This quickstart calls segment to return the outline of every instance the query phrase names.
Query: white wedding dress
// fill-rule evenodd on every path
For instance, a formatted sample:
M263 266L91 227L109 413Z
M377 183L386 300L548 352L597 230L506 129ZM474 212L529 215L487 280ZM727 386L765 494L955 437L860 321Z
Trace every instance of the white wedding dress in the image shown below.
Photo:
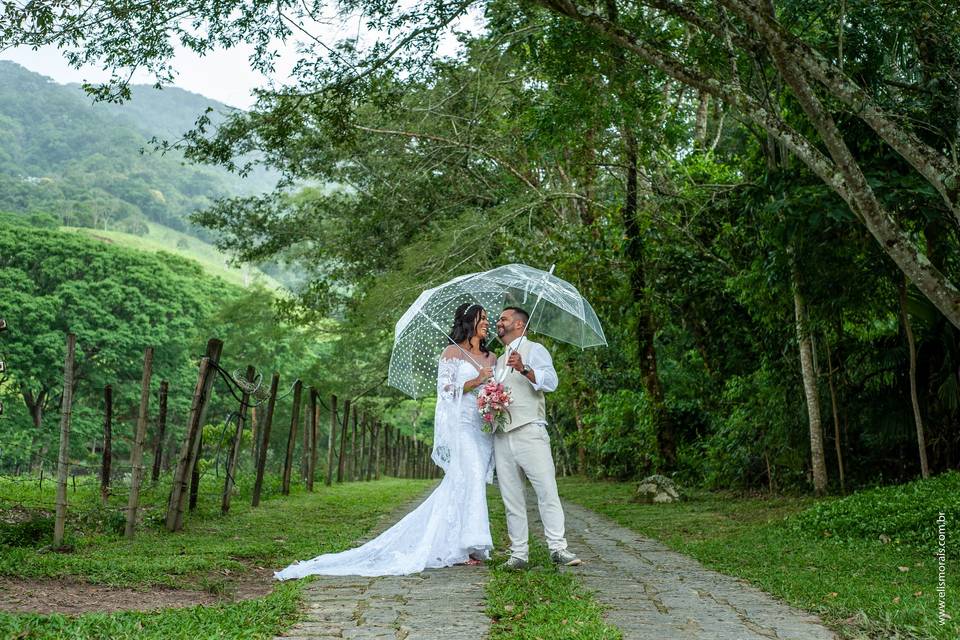
M438 393L432 458L445 472L443 479L426 500L385 532L359 547L295 563L274 574L278 580L295 579L310 575L351 575L372 576L413 574L428 568L438 568L466 562L471 554L478 558L488 558L493 547L489 526L485 484L493 479L493 439L491 434L482 432L475 391L463 393L464 382L477 377L478 370L469 355L448 347L438 365Z

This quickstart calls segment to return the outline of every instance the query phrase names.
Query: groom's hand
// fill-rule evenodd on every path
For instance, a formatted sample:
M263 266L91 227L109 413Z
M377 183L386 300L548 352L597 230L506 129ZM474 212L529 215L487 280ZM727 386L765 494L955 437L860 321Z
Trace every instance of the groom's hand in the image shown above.
M507 362L507 366L511 367L518 372L522 372L524 364L521 357L519 353L515 352L509 356Z

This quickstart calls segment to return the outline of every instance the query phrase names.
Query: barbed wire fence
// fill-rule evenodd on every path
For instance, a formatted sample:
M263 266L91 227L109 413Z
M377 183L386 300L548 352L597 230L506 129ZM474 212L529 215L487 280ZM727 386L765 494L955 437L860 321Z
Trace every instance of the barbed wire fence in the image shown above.
M252 507L257 507L263 494L267 463L270 458L272 421L278 403L291 402L286 446L273 451L274 464L281 459L278 477L270 475L266 495L289 495L299 431L300 437L300 480L307 491L313 491L318 469L322 415L327 415L325 484L377 480L384 476L408 478L436 478L437 469L430 461L426 443L362 410L348 397L339 409L337 396L331 394L328 401L312 386L305 390L299 378L279 391L279 374L274 372L268 386L264 373L250 366L230 370L219 361L224 342L211 338L204 356L199 359L198 378L176 461L173 435L165 436L168 382L160 381L158 414L150 421L152 347L145 350L140 406L128 461L113 460L111 386L105 388L104 433L101 464L71 458L69 437L72 412L72 361L76 338L69 334L63 393L60 409L60 453L56 458L44 449L29 456L40 468L21 476L19 464L13 474L0 472L0 514L12 510L47 513L55 511L53 549L67 548L63 545L68 503L73 503L78 516L94 512L119 524L122 517L126 536L131 538L147 516L140 512L141 491L152 497L146 509L150 518L172 532L182 529L186 515L196 510L201 494L208 501L220 498L220 514L228 515L232 496L250 493ZM214 426L206 420L206 413L214 394L235 404ZM252 465L239 464L246 433L250 443ZM143 483L148 471L144 458L152 456L150 484ZM52 501L44 483L55 481L55 497ZM162 492L168 491L165 508L161 514ZM148 431L152 431L153 446L145 446ZM173 475L161 478L161 466ZM90 453L97 454L96 440ZM46 471L56 469L56 478ZM211 442L203 443L205 432Z

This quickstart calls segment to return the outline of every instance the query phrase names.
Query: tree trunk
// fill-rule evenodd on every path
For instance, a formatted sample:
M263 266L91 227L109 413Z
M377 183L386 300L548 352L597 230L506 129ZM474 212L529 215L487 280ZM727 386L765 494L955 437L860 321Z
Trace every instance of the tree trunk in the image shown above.
M112 389L111 385L106 385L104 389L104 397L105 409L103 429L103 435L104 443L102 455L101 478L101 501L106 507L110 493L110 485L112 468L112 418L113 410Z
M292 470L296 441L296 432L300 416L301 407L302 381L298 379L294 384L292 411L285 457L282 475L282 484L281 491L282 495L289 495Z
M899 288L900 313L908 343L910 364L909 375L910 380L911 400L915 423L921 468L921 476L926 479L930 477L925 441L924 431L918 398L916 374L917 357L915 341L907 307L907 291L905 282L901 282Z
M255 368L249 364L246 370L245 379L247 383L243 388L240 405L236 419L237 423L231 443L226 465L224 487L221 499L221 515L227 515L230 509L232 496L240 453L242 437L250 396L247 392L255 378Z
M55 518L52 548L57 549L62 548L65 530L65 521L67 509L67 480L69 464L69 438L71 425L74 375L74 365L76 342L75 334L67 334L63 392L61 402L60 440L59 446L55 511Z
M831 404L834 427L835 453L836 453L841 493L845 493L845 477L842 450L841 432L837 396L834 380L834 370L832 362L832 355L828 341L825 337L824 342L828 359L828 381L831 399Z
M883 116L876 106L861 99L866 95L840 73L833 74L799 43L790 41L774 29L775 19L761 14L754 6L739 0L723 0L724 4L738 13L759 33L776 61L781 75L794 91L798 101L830 153L830 157L825 156L814 142L788 125L776 111L768 108L741 88L737 77L729 79L703 75L699 69L688 67L585 6L569 0L536 0L537 4L582 23L599 35L621 48L616 55L627 49L655 68L685 85L701 90L732 106L779 141L849 205L851 210L864 224L881 248L954 326L960 327L960 290L918 249L911 236L878 201L855 159L843 142L836 125L802 76L798 64L817 77L835 99L855 106L854 112L861 117L889 144L899 152L937 189L960 220L960 209L957 205L958 189L944 185L956 180L956 171L943 155L919 143L915 136ZM668 2L657 4L687 22L714 34L717 28L681 3Z
M343 482L345 467L346 441L348 424L351 412L351 401L349 398L344 401L344 412L341 422L339 451L337 475L337 483Z
M809 329L805 302L800 289L799 272L794 264L792 282L795 311L796 327L805 397L808 414L814 490L816 495L824 495L827 489L827 476L823 443L819 401L811 335Z
M581 413L581 407L580 398L574 399L574 418L577 430L577 471L578 475L586 475L586 452L585 439L586 435L583 420Z
M675 428L666 406L664 394L659 376L655 344L656 326L646 276L643 242L637 216L637 142L632 129L624 127L627 161L627 189L623 217L627 240L627 256L632 266L630 281L633 298L637 308L636 342L641 368L641 380L651 409L653 426L656 434L660 456L665 469L673 469L676 463L676 439Z
M333 477L333 469L336 433L338 424L337 407L337 396L332 394L330 409L330 424L328 436L327 469L325 482L326 486L331 486Z
M309 415L310 445L307 461L306 487L309 492L313 491L316 467L317 457L318 419L318 391L313 387L309 387Z
M166 427L167 413L168 392L169 386L168 381L164 380L160 383L159 398L159 403L157 429L155 436L154 456L151 479L152 482L157 482L160 474Z
M266 413L261 431L261 441L258 446L258 456L256 468L256 474L252 500L252 506L257 507L260 502L267 455L269 447L269 441L276 401L279 382L279 372L274 372L272 377L270 391Z
M129 539L134 537L137 515L139 509L140 489L145 472L145 467L143 463L143 452L147 429L149 404L153 362L153 348L149 347L145 349L141 389L141 395L136 430L131 453L131 483L127 511L127 519L125 525L125 537Z

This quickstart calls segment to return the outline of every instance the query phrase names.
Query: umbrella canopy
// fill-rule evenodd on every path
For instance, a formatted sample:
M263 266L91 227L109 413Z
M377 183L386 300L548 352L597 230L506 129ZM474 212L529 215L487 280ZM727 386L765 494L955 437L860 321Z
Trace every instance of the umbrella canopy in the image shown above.
M424 291L398 321L395 330L395 339L388 372L388 384L415 398L435 394L437 365L440 355L451 341L448 335L457 308L464 303L478 304L484 307L492 323L504 307L515 306L523 308L531 315L528 329L583 348L607 344L595 311L573 286L550 273L520 264L510 264L487 271L460 276L442 285Z
M606 346L607 342L598 317L589 303L574 286L548 272L521 264L509 264L483 272L483 278L502 287L504 303L497 311L509 306L516 306L524 309L530 316L527 331L549 336L557 340L583 348L598 346Z

